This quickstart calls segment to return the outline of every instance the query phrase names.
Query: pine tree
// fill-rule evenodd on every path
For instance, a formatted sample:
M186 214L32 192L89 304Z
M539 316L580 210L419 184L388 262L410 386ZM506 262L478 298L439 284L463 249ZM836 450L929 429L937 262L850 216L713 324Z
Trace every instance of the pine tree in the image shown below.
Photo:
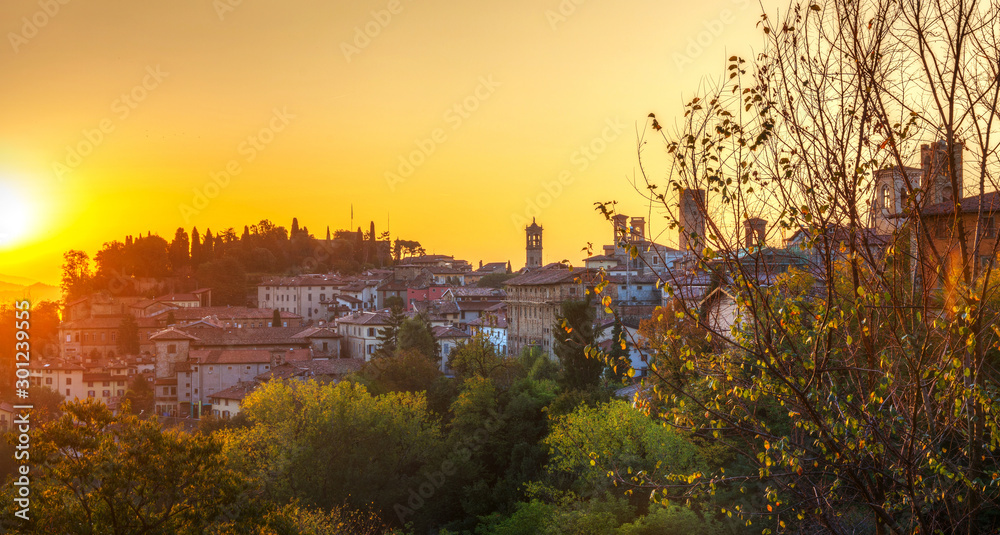
M196 268L200 264L204 261L204 255L199 232L196 226L192 228L190 252L192 266Z
M375 352L377 357L389 357L394 355L398 346L398 340L399 330L406 318L402 307L398 306L391 306L388 321L388 325L378 332L379 349Z
M117 346L121 355L139 355L140 345L138 325L134 317L130 313L122 319L119 328Z
M280 311L278 309L274 309L272 317L271 326L274 327L282 327L282 319Z

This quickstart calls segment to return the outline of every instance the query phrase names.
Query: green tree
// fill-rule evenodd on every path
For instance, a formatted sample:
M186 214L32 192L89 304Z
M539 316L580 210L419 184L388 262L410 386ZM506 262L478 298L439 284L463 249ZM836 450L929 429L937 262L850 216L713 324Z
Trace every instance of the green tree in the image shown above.
M179 273L190 264L190 243L187 232L184 228L177 228L174 238L169 247L169 255L171 270L175 275Z
M229 459L263 489L266 498L279 504L298 497L304 505L328 509L346 504L353 509L366 509L370 504L381 519L398 520L397 506L405 507L421 484L426 483L425 472L440 469L441 430L428 413L423 395L404 393L393 393L374 397L362 386L345 382L322 385L314 382L272 380L264 384L244 400L243 410L250 427L220 431Z
M244 499L241 494L245 488L240 478L226 467L219 443L212 437L161 430L156 420L141 420L131 415L114 416L102 402L89 400L67 403L61 418L42 427L32 440L32 495L29 532L71 534L96 533L119 534L202 534L221 515ZM20 520L5 514L1 521L9 529L24 530ZM8 499L15 488L7 484Z
M584 390L596 387L599 383L605 365L602 359L593 353L592 348L595 338L594 318L595 311L588 294L587 299L564 301L560 306L560 313L553 328L554 338L553 351L562 365L562 384L568 389L577 389Z
M89 257L85 252L77 250L71 250L64 253L63 273L61 281L61 287L65 302L69 302L86 295L92 291L93 274L91 270Z
M245 271L238 261L231 257L225 257L216 260L212 260L199 266L197 270L198 281L200 285L212 288L213 304L220 305L245 306L247 302L247 283ZM206 231L205 244L209 243L210 233Z
M397 336L397 351L413 350L423 355L428 358L436 361L439 352L438 345L430 325L422 316L418 315L403 321L399 328Z
M126 314L120 323L118 330L117 345L120 355L138 355L140 350L139 329L135 317L130 314Z
M483 333L477 333L466 342L454 348L448 358L448 368L452 370L461 378L476 377L492 378L499 380L503 377L508 375L515 362L498 354L496 347Z
M129 410L131 414L146 416L150 416L154 414L154 394L153 387L143 374L138 374L132 381L129 388L125 393L122 399L122 404L128 403Z
M991 355L997 346L997 308L988 304L999 289L988 277L994 270L995 243L982 238L994 215L971 207L990 205L1000 173L994 154L1000 110L996 105L999 13L995 4L958 0L915 2L833 0L793 4L779 16L761 16L762 44L750 60L733 55L726 64L727 79L684 104L683 123L670 134L651 116L649 133L663 139L667 172L643 178L640 189L671 226L680 226L689 267L706 279L714 271L726 274L722 289L733 311L730 322L719 322L692 304L690 279L665 277L666 292L684 298L675 313L693 319L711 338L709 353L682 346L673 356L679 363L646 390L661 418L685 432L722 445L749 464L742 470L713 471L683 485L663 484L661 494L689 498L743 485L741 477L760 481L762 502L730 510L736 518L793 532L988 533L1000 529L995 503L1000 499L1000 456L992 443L1000 428L994 409L1000 401ZM754 216L771 221L763 247L743 247L743 223ZM777 276L800 261L815 280L801 293L798 278ZM676 198L688 199L701 217L679 219ZM794 234L796 246L777 249L785 232ZM912 161L922 168L910 178Z
M395 299L401 302L400 298L393 296L386 300L390 310L388 318L388 324L378 331L378 336L379 346L376 352L376 356L381 357L390 357L396 353L398 346L398 338L400 329L403 323L406 319L402 306L393 306L398 304L396 301L390 302L390 299Z

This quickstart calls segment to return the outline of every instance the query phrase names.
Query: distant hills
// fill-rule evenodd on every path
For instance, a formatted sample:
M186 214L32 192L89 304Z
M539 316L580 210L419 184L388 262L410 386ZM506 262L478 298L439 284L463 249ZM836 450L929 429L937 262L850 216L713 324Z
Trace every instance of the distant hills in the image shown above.
M5 303L12 301L26 298L36 302L45 300L54 301L61 299L61 288L43 283L27 278L0 274L0 302Z

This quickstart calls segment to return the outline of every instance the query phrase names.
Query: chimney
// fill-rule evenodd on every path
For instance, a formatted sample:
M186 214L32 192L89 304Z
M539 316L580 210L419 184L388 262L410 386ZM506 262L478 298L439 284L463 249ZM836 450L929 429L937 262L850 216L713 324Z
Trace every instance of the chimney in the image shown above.
M684 189L680 191L679 224L683 228L679 230L679 246L682 251L690 251L701 252L705 238L705 221L704 217L705 205L705 191L700 189ZM696 234L697 240L691 236Z
M271 352L270 364L272 369L283 364L285 360L285 351L278 349L272 349Z
M744 228L745 232L744 245L747 249L754 247L761 247L765 244L765 240L767 221L761 218L750 218L744 222Z

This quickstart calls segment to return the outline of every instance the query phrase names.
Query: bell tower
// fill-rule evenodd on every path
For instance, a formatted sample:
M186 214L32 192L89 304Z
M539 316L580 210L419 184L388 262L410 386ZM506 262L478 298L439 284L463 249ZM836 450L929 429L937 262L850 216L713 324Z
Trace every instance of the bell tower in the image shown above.
M534 268L542 267L542 236L543 228L537 224L533 218L532 224L525 229L526 235L526 263L525 267L529 269Z

